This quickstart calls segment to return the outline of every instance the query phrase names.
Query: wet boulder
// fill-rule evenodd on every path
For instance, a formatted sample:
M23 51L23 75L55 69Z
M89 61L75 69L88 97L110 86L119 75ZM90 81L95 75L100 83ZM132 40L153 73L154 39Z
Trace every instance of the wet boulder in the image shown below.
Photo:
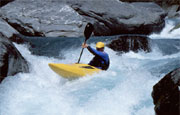
M28 62L27 62L16 48L12 43L11 41L7 39L7 38L0 33L0 83L5 77L10 76L12 76L20 72L29 72Z
M116 39L110 42L107 46L115 51L122 52L127 52L132 51L136 52L141 51L149 52L151 51L150 44L150 38L149 38L146 36L141 36L123 35L125 36L120 36Z
M26 43L30 44L28 41L23 38L24 37L26 37L20 34L12 34L14 35L10 37L9 40L12 40L10 41L14 42L18 44L22 44Z
M115 35L120 34L150 34L153 32L160 32L164 26L164 19L166 15L166 14L161 7L154 3L150 2L144 3L145 2L129 3L123 2L115 0L104 1L102 0L100 1L76 1L70 2L72 8L85 18L87 20L90 22L94 23L94 27L95 29L94 34L97 36Z
M19 34L19 32L17 31L7 23L4 19L0 18L0 30L1 34L4 34L2 35L8 38L12 37L14 33L15 34Z
M25 42L22 38L18 31L15 29L4 20L5 19L0 18L0 33L7 38L9 38L9 40L10 40L17 43L24 43Z
M78 0L34 0L16 0L2 7L0 11L0 16L21 34L28 36L39 36L54 37L61 36L72 37L76 37L83 36L84 29L85 25L89 22L93 23L95 29L94 34L96 36L102 36L122 34L149 34L153 32L160 32L165 24L164 17L165 19L166 14L157 4L153 3L127 3L115 0L102 0L98 1L84 0L86 1Z
M121 0L119 1L128 2L154 2L161 6L165 11L166 12L167 12L169 18L175 17L179 17L180 15L180 10L179 12L180 4L180 0Z
M16 0L12 2L1 8L0 13L1 17L7 21L7 22L21 34L27 36L44 36L49 37L66 36L68 37L83 36L83 30L86 23L82 22L83 18L68 5L64 2L60 0L32 0Z
M177 5L168 6L164 6L163 8L163 10L164 8L167 13L169 18L176 18L180 17L180 9L179 11L180 7L179 5L180 3Z
M156 84L153 87L152 97L155 105L155 109L156 115L179 115L180 101L180 97L180 68L177 68L169 73L165 76Z

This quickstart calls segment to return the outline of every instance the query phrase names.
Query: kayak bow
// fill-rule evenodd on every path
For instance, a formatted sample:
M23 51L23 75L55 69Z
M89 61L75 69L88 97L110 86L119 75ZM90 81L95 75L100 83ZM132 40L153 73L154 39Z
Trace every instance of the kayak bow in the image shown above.
M91 66L87 64L62 64L50 63L48 64L51 69L59 75L65 78L75 78L82 77L87 75L91 75L100 71L101 71L101 70L95 67Z

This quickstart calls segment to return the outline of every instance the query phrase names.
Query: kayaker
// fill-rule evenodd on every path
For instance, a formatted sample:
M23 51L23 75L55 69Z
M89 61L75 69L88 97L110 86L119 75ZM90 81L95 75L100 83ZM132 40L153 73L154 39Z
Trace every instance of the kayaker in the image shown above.
M97 42L96 47L96 49L95 49L91 47L87 45L89 44L82 44L82 48L87 48L89 52L90 52L94 55L93 59L89 62L89 65L96 67L103 70L107 70L109 67L110 62L108 54L105 52L104 51L105 44L102 42Z

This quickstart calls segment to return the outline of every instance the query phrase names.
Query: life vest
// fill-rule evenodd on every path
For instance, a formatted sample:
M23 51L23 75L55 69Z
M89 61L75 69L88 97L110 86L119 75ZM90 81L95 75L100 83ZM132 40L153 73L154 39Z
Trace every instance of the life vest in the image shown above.
M109 59L108 61L105 60L101 57L97 55L90 61L89 65L96 67L103 70L107 70L109 67L110 63Z

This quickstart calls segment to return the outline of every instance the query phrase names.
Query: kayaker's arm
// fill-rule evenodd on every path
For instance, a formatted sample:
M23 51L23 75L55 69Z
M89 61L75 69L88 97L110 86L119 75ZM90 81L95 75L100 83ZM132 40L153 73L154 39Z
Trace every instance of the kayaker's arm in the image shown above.
M90 52L94 55L99 57L106 61L107 64L109 59L109 58L107 54L103 52L97 50L93 48L92 48L86 44L83 44L82 46L83 48L87 48L89 51Z
M97 56L104 57L106 55L104 53L99 51L95 49L90 47L89 45L87 48L92 54Z

